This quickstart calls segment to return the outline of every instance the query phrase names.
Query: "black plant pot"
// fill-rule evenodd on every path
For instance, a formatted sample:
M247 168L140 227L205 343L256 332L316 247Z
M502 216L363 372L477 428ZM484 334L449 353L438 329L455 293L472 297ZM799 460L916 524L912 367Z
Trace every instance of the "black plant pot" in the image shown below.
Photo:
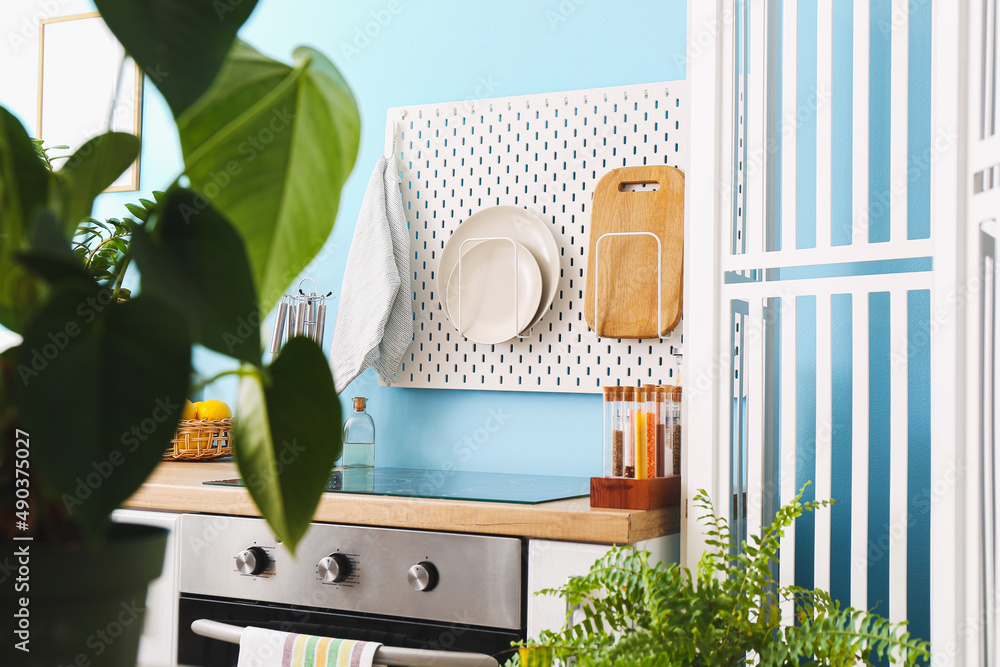
M114 524L105 543L93 550L25 541L5 545L4 563L0 563L0 598L5 627L12 627L13 632L7 632L0 650L0 665L31 667L135 667L139 641L143 624L147 586L162 570L168 531L162 528L128 524ZM27 559L23 551L27 545Z

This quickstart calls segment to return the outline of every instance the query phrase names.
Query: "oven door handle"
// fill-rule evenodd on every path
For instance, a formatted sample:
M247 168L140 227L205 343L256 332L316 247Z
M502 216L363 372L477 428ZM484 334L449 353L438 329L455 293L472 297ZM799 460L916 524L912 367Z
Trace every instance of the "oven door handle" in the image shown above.
M392 647L382 645L376 652L374 656L375 663L390 666L419 667L498 667L498 662L492 657L486 654ZM194 633L205 637L239 645L244 628L206 619L192 621L191 628Z

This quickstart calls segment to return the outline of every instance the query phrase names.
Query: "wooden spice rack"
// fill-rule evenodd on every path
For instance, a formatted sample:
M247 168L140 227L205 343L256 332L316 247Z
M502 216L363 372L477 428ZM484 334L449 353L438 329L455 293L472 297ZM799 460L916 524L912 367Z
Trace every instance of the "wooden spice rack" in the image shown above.
M593 508L602 508L648 510L680 505L680 474L663 477L640 479L613 477L591 477L590 505Z

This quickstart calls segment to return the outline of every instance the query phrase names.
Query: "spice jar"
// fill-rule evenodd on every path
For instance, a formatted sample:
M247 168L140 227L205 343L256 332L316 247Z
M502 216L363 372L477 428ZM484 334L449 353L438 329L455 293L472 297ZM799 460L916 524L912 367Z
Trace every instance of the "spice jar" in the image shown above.
M681 475L681 411L682 389L680 386L674 386L672 393L671 418L671 432L673 467L673 474Z
M663 475L658 470L657 460L658 456L657 432L658 420L658 390L656 385L648 384L642 386L645 400L643 408L644 414L645 440L645 450L647 477L652 478Z
M624 476L623 457L624 438L621 400L622 392L620 387L604 387L604 429L603 433L604 455L604 476L619 477Z
M671 414L670 409L672 402L672 387L668 385L661 385L656 388L657 413L656 418L656 438L657 444L656 461L657 477L672 475L673 467L669 423Z
M633 442L635 466L635 479L648 479L648 473L646 419L646 390L640 387L636 389L636 395L634 407L634 417L633 421L634 431Z
M623 434L623 477L636 478L635 442L635 433L634 426L636 406L636 387L622 387L622 399L621 403Z

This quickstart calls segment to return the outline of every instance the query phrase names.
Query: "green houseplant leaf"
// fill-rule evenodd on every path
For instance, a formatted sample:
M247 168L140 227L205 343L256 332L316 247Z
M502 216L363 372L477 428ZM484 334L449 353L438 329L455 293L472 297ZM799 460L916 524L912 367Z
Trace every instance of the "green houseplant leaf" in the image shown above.
M19 332L29 317L38 295L38 286L32 282L16 260L17 253L26 250L31 223L44 207L48 198L52 176L20 122L4 108L0 107L0 325Z
M205 195L243 234L257 283L262 313L268 313L290 283L316 255L331 232L339 204L340 191L356 159L361 124L353 95L334 65L319 52L302 46L294 51L295 68L266 57L244 43L236 41L224 68L210 90L178 120L186 171L193 188Z
M340 453L341 411L329 367L321 350L311 338L295 337L284 346L272 365L265 372L245 365L239 389L239 410L234 425L234 454L242 477L254 501L277 536L292 552L305 533L320 498L327 485L332 467Z
M123 173L139 154L140 144L138 137L130 134L118 132L109 132L88 140L72 155L56 173L59 177L56 197L67 235L73 233L79 223L90 215L94 200Z
M107 24L166 97L179 124L192 190L174 190L171 202L143 200L127 209L135 218L86 219L94 195L134 158L135 139L109 135L65 169L54 172L45 147L29 140L20 123L4 110L0 123L0 322L23 335L22 344L1 355L0 420L32 431L34 488L42 495L38 534L56 542L77 540L67 515L89 536L99 535L112 509L146 480L172 437L188 387L192 336L243 361L236 443L237 462L264 517L293 549L307 528L340 449L340 409L325 356L312 340L291 340L271 367L260 367L259 319L326 241L337 213L340 190L356 160L360 119L353 97L334 65L312 49L297 49L294 68L263 57L242 43L231 49L237 28L251 11L255 2L215 3L202 0L97 0ZM134 258L142 264L144 293L124 304L119 298L124 272ZM236 325L240 343L227 347L224 326ZM183 220L182 205L192 205L201 220ZM13 460L0 453L0 476L4 476ZM260 304L252 303L261 286L268 290ZM240 330L239 315L246 313L247 326ZM227 56L226 73L216 77Z
M183 319L161 300L143 295L123 304L115 303L108 290L90 290L73 285L60 290L46 303L25 333L19 349L16 371L20 384L22 418L33 438L32 459L48 494L60 499L71 519L92 537L102 529L111 511L136 491L158 464L175 431L188 386L190 362L190 343ZM80 381L86 378L86 391L79 391Z
M137 225L133 232L132 250L142 276L142 292L162 298L187 318L194 340L213 350L259 366L261 357L260 324L253 279L242 239L232 225L200 196L190 190L176 189L171 191L151 219L149 227Z
M179 115L208 89L223 63L238 30L256 6L256 0L227 1L189 0L94 0L108 26L145 73L163 94L175 115Z

